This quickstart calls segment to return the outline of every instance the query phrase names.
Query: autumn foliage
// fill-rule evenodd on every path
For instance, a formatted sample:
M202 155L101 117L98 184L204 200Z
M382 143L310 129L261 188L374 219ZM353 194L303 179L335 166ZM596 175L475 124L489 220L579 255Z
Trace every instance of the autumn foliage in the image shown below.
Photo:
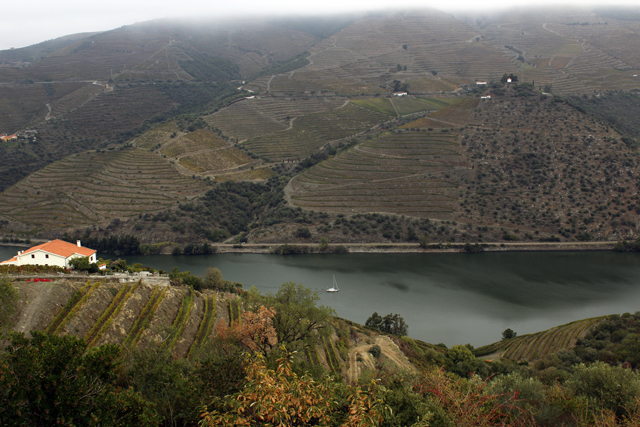
M238 342L252 352L260 352L265 355L269 353L278 343L277 333L273 325L273 319L276 313L274 308L267 308L262 306L255 312L246 311L242 313L242 321L233 322L230 327L222 323L217 326L216 331L217 337L223 340Z
M327 377L319 381L306 374L300 375L292 370L293 357L282 348L284 356L276 361L276 369L269 369L263 356L248 359L246 365L246 385L239 393L224 400L217 410L209 411L205 407L200 424L201 427L220 426L254 426L258 425L286 427L291 426L338 425L342 427L378 426L383 417L382 400L377 397L378 391L375 384L366 391L358 386L351 387ZM347 396L347 408L342 408L338 396L346 392ZM335 422L336 415L342 419Z
M441 368L422 375L414 387L414 392L430 400L437 407L442 408L447 417L454 425L461 426L487 427L492 426L515 427L522 427L535 425L530 415L517 406L518 397L517 392L508 395L491 393L488 389L488 382L474 376L468 380L453 376L446 373Z

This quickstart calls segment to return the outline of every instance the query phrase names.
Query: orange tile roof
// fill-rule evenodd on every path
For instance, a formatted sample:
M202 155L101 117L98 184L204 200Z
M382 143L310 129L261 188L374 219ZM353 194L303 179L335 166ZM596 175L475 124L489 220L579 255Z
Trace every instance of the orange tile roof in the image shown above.
M0 262L0 264L11 263L13 262L17 262L17 257L18 256L14 257L8 260Z
M74 244L57 239L40 245L35 246L24 251L23 253L27 254L34 251L39 250L62 256L67 258L75 253L86 256L90 256L97 252L95 250L84 247L79 247L75 244Z

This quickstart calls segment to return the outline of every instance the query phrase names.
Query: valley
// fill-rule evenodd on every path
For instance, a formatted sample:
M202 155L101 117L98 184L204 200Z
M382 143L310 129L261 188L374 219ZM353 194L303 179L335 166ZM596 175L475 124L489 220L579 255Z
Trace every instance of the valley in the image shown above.
M635 7L522 7L484 12L407 8L311 16L293 15L233 18L166 18L74 35L0 52L0 238L0 254L12 256L25 245L58 238L97 250L99 261L71 270L47 266L0 266L0 424L17 425L211 426L215 425L464 426L637 426L640 412L638 281L640 277L640 120L640 15Z

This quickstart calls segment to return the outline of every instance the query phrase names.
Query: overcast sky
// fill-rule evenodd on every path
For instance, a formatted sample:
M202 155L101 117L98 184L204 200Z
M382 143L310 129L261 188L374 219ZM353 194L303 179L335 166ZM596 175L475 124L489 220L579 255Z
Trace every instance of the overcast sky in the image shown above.
M303 14L326 13L360 10L372 10L391 7L419 7L428 6L443 10L454 8L458 10L501 8L506 4L519 6L534 5L558 5L558 0L523 0L516 2L509 2L502 0L458 0L454 2L427 0L328 0L311 2L295 0L245 0L239 1L205 0L159 0L143 2L139 0L112 0L108 2L85 0L3 0L1 8L3 18L0 27L0 49L18 48L66 35L83 32L103 31L138 22L167 17L204 16L243 16L249 13L280 14L293 13ZM566 0L561 3L575 5L592 5L598 3L593 1ZM615 0L615 4L637 6L639 0Z

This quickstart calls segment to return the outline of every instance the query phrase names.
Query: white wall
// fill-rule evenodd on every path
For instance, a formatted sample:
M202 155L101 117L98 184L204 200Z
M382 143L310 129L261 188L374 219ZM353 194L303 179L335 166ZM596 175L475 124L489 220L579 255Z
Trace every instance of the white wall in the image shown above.
M62 267L67 267L66 260L63 256L48 253L40 250L37 250L26 254L22 254L18 255L18 265L50 265Z

